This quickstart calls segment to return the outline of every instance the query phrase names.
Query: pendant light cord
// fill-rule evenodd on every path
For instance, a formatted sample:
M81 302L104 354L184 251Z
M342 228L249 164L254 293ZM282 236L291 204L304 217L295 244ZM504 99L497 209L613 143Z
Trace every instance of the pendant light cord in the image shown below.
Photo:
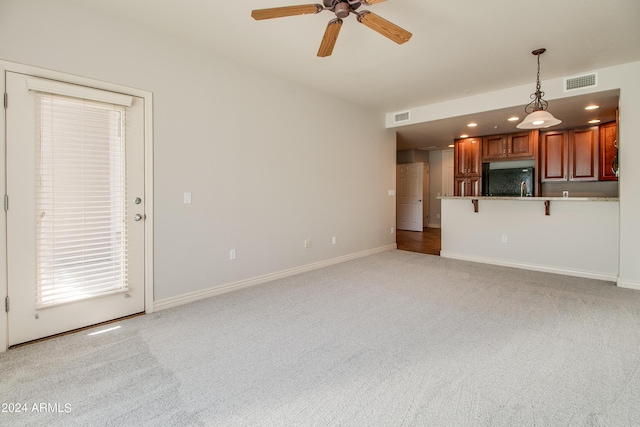
M525 113L531 113L537 111L543 110L543 111L547 109L548 103L541 98L546 94L541 90L540 73L540 56L543 52L536 53L537 59L537 69L536 88L536 92L531 95L532 102L525 107ZM537 50L533 52L538 52Z

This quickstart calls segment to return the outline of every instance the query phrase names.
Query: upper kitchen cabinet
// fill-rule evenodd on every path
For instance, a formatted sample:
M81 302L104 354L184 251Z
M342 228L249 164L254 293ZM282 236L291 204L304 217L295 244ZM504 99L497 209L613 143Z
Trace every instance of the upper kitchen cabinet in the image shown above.
M599 127L594 127L566 131L549 131L540 133L541 159L541 182L568 181L598 181L599 135Z
M522 160L535 159L535 154L537 150L538 136L538 131L523 132L511 134L487 136L483 138L483 162L487 162L509 160Z
M567 181L568 153L568 131L550 131L540 133L541 160L540 162L541 172L541 182Z
M604 181L614 181L618 180L615 170L616 166L614 163L617 159L617 141L618 137L617 132L617 126L616 122L610 122L600 126L600 132L599 136L600 140L600 171L599 180Z
M467 138L455 140L454 159L454 195L459 196L477 196L481 194L482 156L482 138Z
M589 128L569 131L569 180L574 181L594 181L598 180L599 136L599 129L598 126Z
M455 176L472 175L481 175L482 171L482 140L479 138L467 138L463 139L455 140L454 161L454 172Z

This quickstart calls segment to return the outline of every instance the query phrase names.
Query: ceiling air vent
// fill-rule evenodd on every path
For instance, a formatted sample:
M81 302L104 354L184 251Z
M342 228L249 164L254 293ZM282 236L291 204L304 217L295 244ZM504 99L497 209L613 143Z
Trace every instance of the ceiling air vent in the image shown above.
M575 90L580 89L597 86L597 73L593 73L569 78L565 78L564 83L564 91L567 92Z
M403 112L399 112L394 114L394 118L393 120L394 124L396 123L405 122L410 120L410 115L409 111L405 111Z

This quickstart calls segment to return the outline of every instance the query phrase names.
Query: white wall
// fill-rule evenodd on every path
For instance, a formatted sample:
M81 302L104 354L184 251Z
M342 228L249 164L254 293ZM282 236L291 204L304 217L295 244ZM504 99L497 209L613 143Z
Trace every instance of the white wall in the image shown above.
M637 187L640 180L640 168L636 167L640 159L640 143L638 139L640 132L640 90L640 61L596 70L584 70L584 74L593 71L598 72L598 87L567 94L562 91L563 78L550 79L541 83L546 92L545 99L550 100L592 92L620 89L619 112L619 165L620 169L619 190L620 205L619 250L619 271L618 286L640 289L640 224L638 217L640 210L640 192ZM420 107L411 110L411 124L436 120L444 118L521 105L530 93L530 86L526 85L502 90ZM388 128L393 128L393 113L388 113L386 121Z
M233 62L199 46L83 9L78 3L67 0L1 0L0 5L0 59L98 79L154 92L155 301L159 301L254 277L266 275L396 244L390 230L395 224L395 200L386 193L395 187L395 133L381 128L379 115ZM183 192L192 192L193 204L183 205ZM311 249L302 248L306 237L314 241ZM237 250L237 260L229 261L229 249ZM340 132L325 123L341 122ZM331 245L331 236L337 236L337 245Z

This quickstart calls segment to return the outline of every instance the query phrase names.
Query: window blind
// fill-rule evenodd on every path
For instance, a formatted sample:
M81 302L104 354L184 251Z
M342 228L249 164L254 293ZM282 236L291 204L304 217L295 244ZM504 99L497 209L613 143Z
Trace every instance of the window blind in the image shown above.
M36 93L38 134L36 162L36 307L40 308L127 291L127 210L125 144L125 117L126 109L122 106L44 93Z

